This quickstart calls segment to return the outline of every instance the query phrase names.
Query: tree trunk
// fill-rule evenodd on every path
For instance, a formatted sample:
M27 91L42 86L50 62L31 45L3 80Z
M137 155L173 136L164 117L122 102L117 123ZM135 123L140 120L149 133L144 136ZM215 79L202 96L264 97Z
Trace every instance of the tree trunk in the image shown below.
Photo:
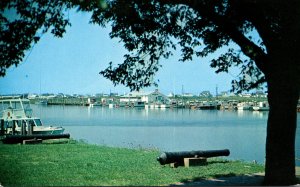
M299 72L297 72L298 66L298 60L292 58L288 59L289 57L281 53L277 53L277 59L273 58L273 62L275 61L279 63L272 63L272 74L266 75L268 86L268 98L270 109L267 127L266 152L265 179L265 185L291 185L296 183L295 168L295 140L297 124L297 114L296 110L299 97Z

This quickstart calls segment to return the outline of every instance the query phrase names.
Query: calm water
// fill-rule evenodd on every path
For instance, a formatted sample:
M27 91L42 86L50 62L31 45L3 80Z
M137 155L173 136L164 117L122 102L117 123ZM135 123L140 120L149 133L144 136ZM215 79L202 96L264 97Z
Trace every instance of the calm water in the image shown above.
M261 163L264 163L265 147L266 127L268 112L236 111L213 111L178 109L138 109L118 108L110 109L106 107L61 106L49 106L33 105L32 107L35 115L41 117L45 124L65 127L65 132L70 133L72 138L77 139L83 139L89 143L120 147L124 147L135 148L139 147L148 148L156 148L162 151L184 151L193 150L230 149L231 153L229 158L251 161L256 160ZM300 131L298 127L297 131L296 150L298 159L300 156ZM300 116L298 112L298 126ZM296 165L300 165L299 161Z

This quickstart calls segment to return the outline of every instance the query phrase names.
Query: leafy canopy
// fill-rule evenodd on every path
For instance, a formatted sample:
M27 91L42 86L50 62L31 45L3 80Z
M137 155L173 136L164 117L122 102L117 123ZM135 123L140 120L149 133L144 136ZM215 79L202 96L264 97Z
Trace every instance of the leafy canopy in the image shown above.
M238 66L241 70L240 77L233 81L233 89L239 91L252 89L265 82L264 76L254 63L255 57L241 59L242 51L250 54L254 44L260 53L264 53L264 47L262 43L258 47L246 36L253 31L254 27L250 22L242 18L236 10L238 2L222 0L214 1L160 1L156 0L148 1L126 1L119 0L107 2L107 8L103 9L92 5L84 10L94 12L90 22L104 26L109 23L112 27L111 38L120 38L129 53L124 56L125 58L124 62L115 67L110 63L109 67L99 73L112 80L114 84L120 83L129 87L133 90L149 86L153 83L153 78L160 66L159 62L161 58L167 58L179 47L181 51L181 57L180 61L186 61L191 60L196 57L204 57L225 46L229 50L217 58L211 61L211 67L216 68L216 73L227 72L231 66ZM249 44L244 44L242 49L235 49L230 47L236 37L242 37Z
M70 24L66 14L68 9L77 7L79 11L92 12L91 23L98 24L104 26L108 24L112 25L111 38L119 38L129 52L124 57L124 61L115 67L110 63L108 68L99 73L108 78L115 84L123 84L134 90L156 84L153 79L160 66L160 59L169 57L174 50L181 49L181 61L188 61L198 57L204 57L215 52L222 47L228 47L227 51L211 61L211 67L216 69L216 73L228 72L229 68L234 66L241 69L238 80L233 80L233 90L238 91L252 89L265 82L265 77L262 72L266 73L267 65L266 61L268 43L262 43L262 41L255 41L250 37L252 31L257 31L264 40L267 32L261 32L266 30L270 37L275 35L280 24L280 17L276 16L280 4L269 0L260 1L242 0L216 0L212 1L202 0L134 0L129 1L119 0L110 1L98 0L10 0L1 1L0 7L1 15L0 39L1 50L0 57L1 61L0 76L4 76L6 69L13 65L18 65L24 57L24 52L37 42L42 34L50 30L56 37L62 37L66 26ZM237 49L231 47L234 42L241 48ZM264 22L256 22L259 17ZM262 24L268 23L263 30ZM244 59L243 55L249 57Z
M0 58L1 62L0 69L0 76L5 76L6 69L13 65L17 66L23 60L26 51L30 49L33 43L37 43L42 35L50 29L52 34L58 37L61 37L65 31L65 27L70 24L64 13L66 9L71 7L69 3L62 0L10 0L12 1L5 0L0 2L0 23L1 21L0 30Z

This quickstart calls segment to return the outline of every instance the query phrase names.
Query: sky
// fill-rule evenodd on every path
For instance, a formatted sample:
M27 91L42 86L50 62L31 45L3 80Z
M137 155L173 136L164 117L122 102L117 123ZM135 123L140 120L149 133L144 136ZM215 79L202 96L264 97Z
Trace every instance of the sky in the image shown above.
M130 89L122 85L114 86L111 81L105 78L98 73L105 69L111 61L116 65L123 62L123 55L127 52L122 43L117 39L109 38L110 26L103 28L97 25L89 24L90 13L74 12L69 12L69 18L71 22L72 26L68 28L63 38L55 38L52 34L48 33L44 34L39 42L33 46L31 50L27 51L24 60L17 67L13 66L8 69L5 77L0 77L0 95L14 94L33 93L39 94L46 93L83 94L110 93L117 93L122 94L130 92ZM149 91L156 89L167 95L172 92L176 94L187 93L191 93L197 95L203 91L210 91L214 96L216 92L216 87L218 87L218 92L231 90L231 82L235 77L236 73L232 70L229 74L225 73L216 74L214 69L210 68L209 64L209 60L215 57L216 54L208 56L207 58L196 58L188 62L181 62L177 60L180 58L180 51L176 51L169 59L161 59L159 63L163 66L155 77L158 87L145 88L142 90Z

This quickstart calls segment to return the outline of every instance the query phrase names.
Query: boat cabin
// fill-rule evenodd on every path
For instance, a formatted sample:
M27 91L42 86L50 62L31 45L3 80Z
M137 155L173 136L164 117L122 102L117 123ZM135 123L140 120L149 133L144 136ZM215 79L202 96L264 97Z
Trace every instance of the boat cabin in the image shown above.
M19 119L20 118L31 117L32 115L32 110L30 106L30 101L27 99L22 99L18 98L20 99L10 99L0 100L0 108L1 114L0 112L0 117L5 120Z

